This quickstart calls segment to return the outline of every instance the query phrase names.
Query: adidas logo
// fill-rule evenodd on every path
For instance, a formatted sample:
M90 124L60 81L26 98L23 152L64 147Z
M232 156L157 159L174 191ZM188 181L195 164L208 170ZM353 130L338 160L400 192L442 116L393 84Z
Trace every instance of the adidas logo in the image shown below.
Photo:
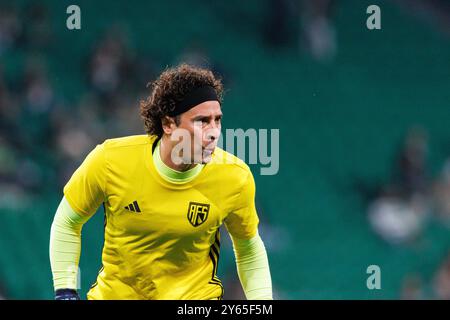
M141 211L138 205L137 201L134 201L134 202L125 207L124 208L128 210L133 212L137 212L140 213Z

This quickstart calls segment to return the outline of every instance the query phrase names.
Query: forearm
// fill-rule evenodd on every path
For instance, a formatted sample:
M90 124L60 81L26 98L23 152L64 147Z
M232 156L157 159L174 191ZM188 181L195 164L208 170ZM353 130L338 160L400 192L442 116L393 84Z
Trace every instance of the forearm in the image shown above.
M81 230L83 225L90 217L80 215L73 210L65 198L63 198L57 210L51 227L50 240L50 259L53 278L54 289L77 289L78 266L81 249Z
M232 237L233 246L236 258L236 262L238 274L240 280L247 299L250 300L272 300L272 286L271 277L267 254L262 240L258 234L256 236L248 240L237 239Z

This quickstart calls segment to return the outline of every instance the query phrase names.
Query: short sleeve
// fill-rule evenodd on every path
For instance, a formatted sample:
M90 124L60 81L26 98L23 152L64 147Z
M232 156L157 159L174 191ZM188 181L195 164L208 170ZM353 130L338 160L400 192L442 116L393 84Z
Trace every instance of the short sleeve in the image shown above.
M87 215L93 215L101 204L106 200L106 168L105 151L103 145L97 145L97 147L91 151L77 170L75 171L70 179L64 187L64 195L74 211L80 214Z
M225 220L226 227L231 236L241 239L250 239L256 235L259 221L255 205L255 182L252 173L249 171L245 182L240 193L234 210L230 212Z

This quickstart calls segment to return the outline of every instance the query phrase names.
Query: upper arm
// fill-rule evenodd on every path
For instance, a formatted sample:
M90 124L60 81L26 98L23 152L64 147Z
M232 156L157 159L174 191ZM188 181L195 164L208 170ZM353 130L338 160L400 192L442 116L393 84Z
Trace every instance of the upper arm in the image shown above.
M252 238L256 235L259 221L255 205L255 183L251 171L248 171L248 173L241 190L233 210L230 212L225 220L226 227L231 236L241 239L248 239Z
M97 145L95 149L92 150L64 187L64 195L70 205L77 213L85 215L90 215L94 214L100 205L106 201L106 190L107 172L104 145Z

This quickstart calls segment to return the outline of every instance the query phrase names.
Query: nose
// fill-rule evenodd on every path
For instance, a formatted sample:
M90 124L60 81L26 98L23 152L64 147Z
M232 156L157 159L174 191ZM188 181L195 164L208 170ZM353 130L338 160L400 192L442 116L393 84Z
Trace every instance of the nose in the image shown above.
M213 122L210 127L206 130L205 139L208 141L212 142L219 138L220 133L220 129L218 125L214 122Z
M213 128L215 129L211 129L206 132L206 140L209 141L213 141L217 139L219 134L219 132L218 128Z

